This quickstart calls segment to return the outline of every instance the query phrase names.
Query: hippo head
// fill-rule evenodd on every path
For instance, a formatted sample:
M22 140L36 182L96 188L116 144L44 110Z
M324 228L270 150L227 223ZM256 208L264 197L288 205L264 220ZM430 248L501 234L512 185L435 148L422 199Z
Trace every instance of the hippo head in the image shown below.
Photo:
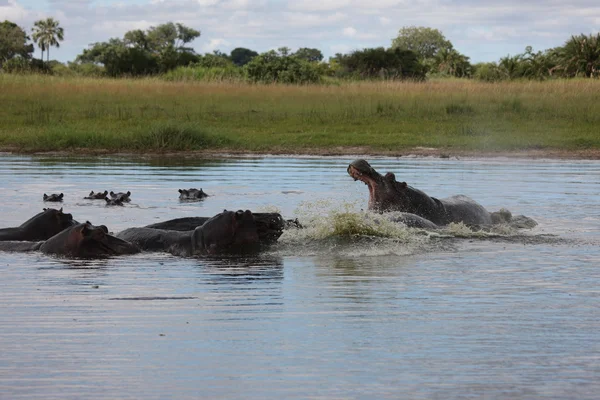
M133 254L139 252L139 248L128 242L108 234L108 230L106 226L94 226L88 221L85 223L79 224L67 229L47 240L41 247L41 251L48 254L52 254L85 258L99 258L116 255L129 254Z
M104 198L107 206L124 206L122 198L118 197L114 197L110 199L107 197Z
M199 200L209 196L203 191L202 187L201 189L189 188L191 189L179 189L180 197L179 195L180 200Z
M128 202L132 201L130 199L131 193L132 192L128 191L125 193L122 192L116 193L112 191L110 193L111 198L115 200L118 200L122 202Z
M52 194L48 195L44 193L43 195L43 199L44 201L53 202L62 202L63 200L64 195L63 193L57 194Z
M20 226L23 228L31 231L35 231L35 236L41 235L40 238L48 238L62 231L67 228L72 226L76 223L73 219L72 214L63 212L63 208L58 209L48 208L44 208L42 213L35 216Z
M387 211L410 211L411 207L411 203L408 194L408 185L404 182L397 182L394 174L389 172L384 176L380 174L365 160L359 159L352 162L347 169L348 174L355 180L359 180L365 183L369 189L369 209L382 212Z
M253 213L248 210L244 211L240 210L236 212L225 210L206 221L202 226L195 229L192 235L192 253L197 254L236 253L244 253L258 250L259 244L259 238L257 230L257 226Z

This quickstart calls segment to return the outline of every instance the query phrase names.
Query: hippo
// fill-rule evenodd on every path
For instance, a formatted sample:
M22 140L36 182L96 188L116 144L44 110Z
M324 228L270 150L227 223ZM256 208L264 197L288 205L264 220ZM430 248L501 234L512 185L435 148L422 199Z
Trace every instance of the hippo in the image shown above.
M129 191L125 193L121 192L116 193L112 191L111 190L110 195L111 199L116 200L123 202L128 202L132 201L130 199L131 192Z
M276 242L283 232L292 222L285 221L279 213L253 213L254 219L257 226L257 230L261 244L271 244ZM176 231L191 231L207 222L211 218L207 217L185 217L157 223L145 226L145 228L165 230ZM297 223L296 228L300 224Z
M103 200L108 196L108 191L105 190L104 192L96 192L96 193L92 190L89 194L88 196L84 197L84 199Z
M43 196L43 201L48 202L62 202L63 200L64 195L63 193L57 194L52 194L48 195L44 193Z
M76 224L71 214L63 213L63 209L58 210L50 208L44 208L43 211L37 214L22 224L18 227L4 228L0 230L0 241L33 241L46 240L58 233Z
M84 223L75 225L62 231L45 241L33 242L0 242L0 250L9 251L18 251L22 252L39 250L46 254L80 258L100 258L117 255L135 254L140 252L139 247L133 244L108 234L108 230L106 226L94 226L88 220Z
M469 197L462 195L453 196L442 200L429 196L420 190L410 186L405 182L397 182L394 173L388 172L384 177L380 174L365 160L359 159L352 162L347 169L348 174L355 180L359 180L365 183L369 188L369 209L380 212L397 211L413 214L430 221L436 225L444 225L461 222L470 225L492 225L492 215L482 206Z
M104 199L106 203L106 206L124 206L123 201L121 197L117 197L111 198L105 197Z
M249 210L244 211L240 210L236 212L224 210L224 211L208 219L200 226L187 230L181 231L144 227L127 229L117 234L116 237L135 244L144 250L151 251L164 251L183 256L202 255L210 255L222 253L243 253L256 251L260 249L260 239L257 224L253 213Z
M201 200L209 196L202 189L189 188L191 189L180 189L178 190L180 194L179 199L183 201L196 201Z

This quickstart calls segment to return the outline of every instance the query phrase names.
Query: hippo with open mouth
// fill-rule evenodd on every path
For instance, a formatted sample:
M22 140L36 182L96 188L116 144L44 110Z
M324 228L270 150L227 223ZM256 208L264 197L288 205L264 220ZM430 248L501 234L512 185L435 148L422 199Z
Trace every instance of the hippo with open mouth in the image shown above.
M260 249L261 243L255 218L250 210L244 211L240 210L236 212L226 210L205 221L201 226L183 231L160 229L150 227L130 228L118 233L117 237L137 245L144 250L151 251L165 251L177 255L185 256L227 253L241 253L254 252Z
M63 213L63 209L58 210L50 208L44 208L43 211L37 214L22 224L18 227L4 228L0 230L0 241L32 241L45 240L66 229L77 223L73 218L71 214Z
M467 196L459 195L443 199L434 198L417 189L410 186L405 182L397 182L394 174L389 172L384 176L380 174L366 161L361 158L352 162L347 169L348 174L355 180L359 180L365 183L369 189L369 209L380 212L397 211L413 214L426 219L437 225L462 222L468 225L488 225L493 223L492 216L484 207Z

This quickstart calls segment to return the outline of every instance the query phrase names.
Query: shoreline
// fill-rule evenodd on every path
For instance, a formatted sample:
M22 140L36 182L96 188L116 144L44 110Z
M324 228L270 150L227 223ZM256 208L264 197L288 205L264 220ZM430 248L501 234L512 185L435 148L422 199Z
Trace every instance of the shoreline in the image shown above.
M46 156L103 156L153 158L172 157L190 158L192 157L211 158L244 157L287 156L292 157L333 157L338 156L411 158L424 157L446 159L457 159L461 158L476 159L533 159L578 160L600 160L600 149L584 149L578 150L552 149L483 151L421 147L410 148L396 151L386 150L377 150L366 147L348 147L342 146L330 148L305 148L292 151L288 149L274 149L262 151L252 151L236 149L215 149L184 151L117 151L105 149L78 148L56 151L26 151L7 146L8 147L0 147L0 154Z

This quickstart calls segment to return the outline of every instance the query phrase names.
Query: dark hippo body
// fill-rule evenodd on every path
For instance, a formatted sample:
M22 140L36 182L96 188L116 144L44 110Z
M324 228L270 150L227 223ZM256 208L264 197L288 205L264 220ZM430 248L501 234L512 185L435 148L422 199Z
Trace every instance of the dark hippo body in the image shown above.
M97 258L118 255L134 254L140 252L140 248L133 244L108 234L108 230L105 225L95 226L88 222L71 227L63 231L44 242L39 249L44 253L51 254L82 258Z
M180 193L179 199L183 201L199 201L209 196L202 189L189 188L191 189L179 189L179 193Z
M276 242L283 232L286 226L286 222L279 213L253 213L254 219L256 224L259 237L259 241L263 244L270 244ZM148 225L144 228L150 228L154 229L178 231L191 231L207 222L211 218L207 217L185 217Z
M177 255L185 256L231 252L237 253L259 250L261 242L255 217L249 210L233 212L225 210L225 211L205 220L200 226L196 226L191 229L180 230L164 229L150 227L130 228L118 233L117 237L137 245L144 250L153 251L165 251ZM193 225L186 225L180 220L176 222L168 221L162 225L154 224L161 227L174 226L181 228L189 228Z
M431 221L415 214L409 213L397 212L392 216L390 216L390 220L394 222L398 222L412 228L419 228L423 229L432 230L440 228L440 227Z
M73 219L71 214L63 213L62 208L59 210L47 208L44 211L34 216L22 224L18 227L0 229L0 241L32 241L45 240L70 227L77 223Z
M64 230L45 241L33 242L0 242L0 250L7 251L15 251L22 252L39 250L46 254L80 258L101 258L110 256L132 254L140 252L140 248L135 245L108 234L108 229L104 226L95 226L88 222L84 223L78 224Z
M63 193L57 194L52 194L48 195L44 193L43 196L43 201L48 202L62 202L63 200L64 195Z
M414 214L432 222L437 225L446 225L453 222L462 222L469 225L485 225L492 224L492 216L484 207L467 196L459 195L443 199L439 199L429 196L420 190L407 185L406 182L397 182L394 174L388 172L384 177L380 174L364 160L356 160L350 164L347 170L348 174L356 180L362 180L369 188L369 209L381 212L396 211Z
M131 201L130 197L132 192L128 191L126 193L120 192L116 193L112 191L111 190L110 195L111 199L114 200L122 202L129 202Z
M96 193L92 190L88 196L84 197L84 199L100 200L104 200L108 195L108 191L105 190L104 192L96 192Z

